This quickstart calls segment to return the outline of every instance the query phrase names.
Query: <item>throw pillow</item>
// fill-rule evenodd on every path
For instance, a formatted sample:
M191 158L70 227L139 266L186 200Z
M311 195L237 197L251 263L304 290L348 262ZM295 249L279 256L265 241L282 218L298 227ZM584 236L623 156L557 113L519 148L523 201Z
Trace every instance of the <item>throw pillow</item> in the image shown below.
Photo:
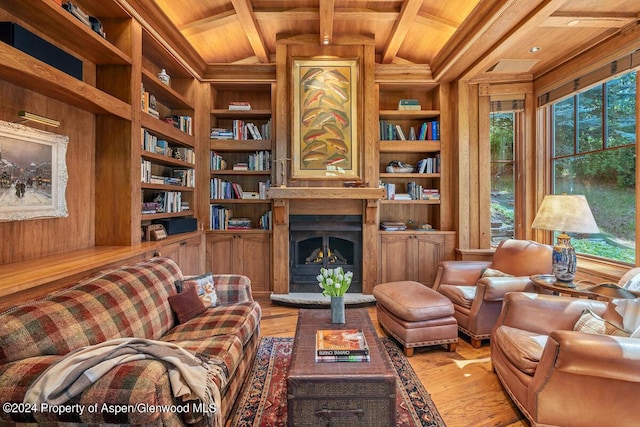
M496 269L487 268L483 270L481 277L513 277L513 275L505 273L501 271Z
M627 331L618 327L612 323L600 317L589 309L585 309L580 317L574 326L574 331L592 334L612 335L614 336L629 337L630 333Z
M206 311L206 308L202 301L198 295L195 288L189 288L180 293L168 296L168 300L171 308L176 315L180 323L184 323L190 320Z
M194 288L206 307L214 307L217 303L217 295L215 291L213 276L211 272L208 272L199 276L188 276L183 279L185 280L179 280L175 282L176 287L179 293L184 291L189 288Z

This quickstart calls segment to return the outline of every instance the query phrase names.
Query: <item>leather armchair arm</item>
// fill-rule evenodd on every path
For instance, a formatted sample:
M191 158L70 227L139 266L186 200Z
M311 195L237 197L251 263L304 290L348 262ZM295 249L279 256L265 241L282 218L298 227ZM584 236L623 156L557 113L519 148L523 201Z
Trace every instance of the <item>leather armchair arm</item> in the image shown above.
M483 261L442 261L439 265L437 275L434 284L434 289L438 288L440 284L458 285L469 286L475 285L480 277L483 270L491 266L491 262Z
M501 312L495 326L504 325L545 335L549 335L552 331L561 330L572 330L584 309L589 308L599 315L604 313L606 306L606 302L593 300L531 293L512 292L505 295Z
M550 335L539 364L545 363L544 358L555 359L553 363L555 370L576 375L582 375L626 381L640 382L640 339L604 335L588 334L575 331L554 331Z
M481 297L482 300L487 301L501 301L507 292L531 292L533 289L533 284L528 277L486 277L478 280L477 285L476 297Z

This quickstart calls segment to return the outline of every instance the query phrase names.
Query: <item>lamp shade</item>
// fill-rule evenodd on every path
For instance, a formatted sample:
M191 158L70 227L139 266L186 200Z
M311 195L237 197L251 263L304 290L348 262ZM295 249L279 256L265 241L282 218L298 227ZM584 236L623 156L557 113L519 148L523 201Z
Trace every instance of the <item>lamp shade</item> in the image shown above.
M539 229L553 231L593 234L600 233L585 196L583 195L568 195L546 195L543 200L539 208L531 227L534 229Z

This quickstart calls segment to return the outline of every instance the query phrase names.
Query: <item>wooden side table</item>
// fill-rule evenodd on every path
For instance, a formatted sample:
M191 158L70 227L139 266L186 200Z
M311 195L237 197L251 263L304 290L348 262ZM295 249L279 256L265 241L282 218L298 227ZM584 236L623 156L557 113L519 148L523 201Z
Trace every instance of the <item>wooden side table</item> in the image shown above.
M565 294L574 297L579 297L591 299L598 299L598 295L591 293L589 289L596 284L590 283L578 282L573 284L574 287L570 287L562 284L564 282L558 282L554 275L542 274L530 276L530 280L540 289L550 291L555 295Z

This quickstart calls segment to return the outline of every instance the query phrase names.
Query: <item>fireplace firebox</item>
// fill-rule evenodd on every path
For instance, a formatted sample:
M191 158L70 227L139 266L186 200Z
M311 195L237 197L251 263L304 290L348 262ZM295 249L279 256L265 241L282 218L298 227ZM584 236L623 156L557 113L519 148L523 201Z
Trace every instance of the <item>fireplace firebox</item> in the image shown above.
M362 217L358 215L291 215L289 219L290 223L290 283L289 292L322 292L316 278L322 267L333 268L340 266L346 271L353 271L353 279L348 292L362 292L361 272L362 268Z

